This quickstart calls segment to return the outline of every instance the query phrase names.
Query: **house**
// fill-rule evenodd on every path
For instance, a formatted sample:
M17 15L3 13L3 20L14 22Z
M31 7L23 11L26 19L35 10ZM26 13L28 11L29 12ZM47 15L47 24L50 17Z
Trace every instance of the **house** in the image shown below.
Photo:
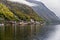
M32 19L29 20L33 23L36 22Z

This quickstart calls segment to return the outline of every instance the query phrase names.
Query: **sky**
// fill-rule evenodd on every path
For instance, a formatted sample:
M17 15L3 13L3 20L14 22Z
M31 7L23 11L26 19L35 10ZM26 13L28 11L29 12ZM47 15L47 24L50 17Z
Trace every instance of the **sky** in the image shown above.
M42 2L52 11L59 17L60 17L60 0L33 0L36 1L41 1ZM26 2L28 1L22 0L10 0L10 1L22 3L26 4L30 6L37 6L37 4Z

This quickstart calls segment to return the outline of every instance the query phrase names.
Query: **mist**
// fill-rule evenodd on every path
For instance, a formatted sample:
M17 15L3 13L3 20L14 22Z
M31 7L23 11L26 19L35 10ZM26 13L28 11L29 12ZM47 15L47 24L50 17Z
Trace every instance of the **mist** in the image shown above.
M60 2L60 0L32 0L34 1L38 1L43 2L46 6L47 7L52 11L59 17L60 17L60 10L59 12L60 8L60 4L59 6ZM38 4L28 2L25 0L9 0L9 1L22 3L30 6L37 6Z
M25 0L7 0L9 1L16 2L24 4L31 6L37 6L37 4L32 3L28 2Z

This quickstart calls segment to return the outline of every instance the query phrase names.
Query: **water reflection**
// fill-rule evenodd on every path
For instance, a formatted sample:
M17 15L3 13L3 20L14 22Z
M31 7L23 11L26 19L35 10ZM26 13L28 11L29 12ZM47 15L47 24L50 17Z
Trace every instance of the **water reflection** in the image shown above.
M21 25L14 25L8 24L4 26L0 26L0 40L34 40L38 34L40 30L40 27L42 26L38 25L23 25L25 26Z

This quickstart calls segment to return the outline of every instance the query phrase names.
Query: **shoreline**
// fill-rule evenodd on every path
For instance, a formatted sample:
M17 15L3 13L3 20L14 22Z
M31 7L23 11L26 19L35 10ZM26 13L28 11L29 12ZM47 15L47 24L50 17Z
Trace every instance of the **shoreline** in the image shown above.
M37 25L35 24L43 25L45 24L37 21L32 22L28 21L30 22L24 21L19 22L21 21L5 21L1 23L0 24L0 25L9 24L20 25L29 25L33 24Z

